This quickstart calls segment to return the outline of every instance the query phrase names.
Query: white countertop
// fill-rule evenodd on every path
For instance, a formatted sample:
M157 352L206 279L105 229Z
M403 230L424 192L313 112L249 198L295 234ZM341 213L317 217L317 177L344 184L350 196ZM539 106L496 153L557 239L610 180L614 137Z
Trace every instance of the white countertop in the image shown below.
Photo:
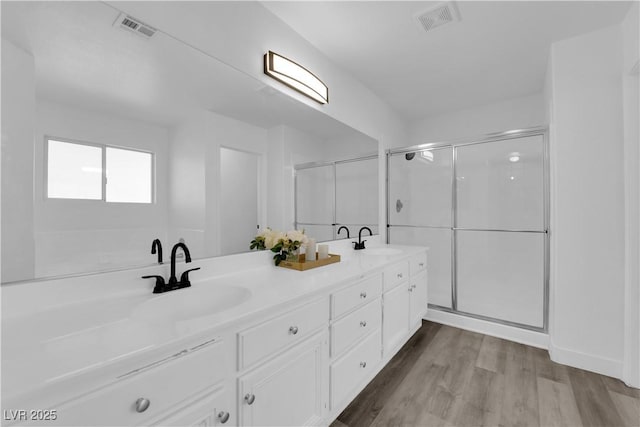
M199 266L202 270L191 273L192 287L157 295L151 293L152 281L140 280L141 274L157 274L146 269L134 270L62 280L17 285L2 293L2 383L3 407L18 405L35 394L51 393L58 387L73 384L88 378L114 379L145 357L157 356L173 350L179 343L207 333L210 338L220 329L270 310L316 295L328 295L329 290L358 277L381 269L392 262L426 249L422 247L389 245L401 252L389 255L374 255L350 249L334 249L345 245L337 242L330 252L342 254L342 262L302 272L272 266L271 253L253 253L195 261L188 267ZM200 303L216 297L216 292L238 286L246 289L245 300L234 307L208 314ZM77 286L96 287L101 295L92 299L87 289L79 290ZM19 306L30 302L41 307L21 310ZM183 304L188 315L181 316L177 305ZM151 269L166 271L168 266L159 266ZM179 264L177 271L182 271L185 264Z

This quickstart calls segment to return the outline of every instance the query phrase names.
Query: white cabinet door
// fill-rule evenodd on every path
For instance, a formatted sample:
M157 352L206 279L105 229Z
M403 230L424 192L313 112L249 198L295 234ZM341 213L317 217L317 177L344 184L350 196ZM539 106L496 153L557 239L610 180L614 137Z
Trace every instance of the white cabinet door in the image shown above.
M408 287L410 282L406 282L397 286L393 289L385 293L383 297L383 342L385 355L392 351L405 339L408 332L409 318L408 308L410 303Z
M216 391L205 395L187 406L180 409L172 415L152 424L155 426L170 426L193 427L208 427L234 425L235 421L231 409L231 405L228 398L224 393L224 389L219 389Z
M410 299L410 320L409 327L411 328L420 323L425 312L426 312L428 303L427 300L427 275L425 271L414 277L412 277L410 281L411 286Z
M318 424L322 418L327 399L328 389L323 379L328 378L327 365L327 333L323 332L295 347L275 360L260 367L239 378L238 397L240 409L239 426L301 426Z

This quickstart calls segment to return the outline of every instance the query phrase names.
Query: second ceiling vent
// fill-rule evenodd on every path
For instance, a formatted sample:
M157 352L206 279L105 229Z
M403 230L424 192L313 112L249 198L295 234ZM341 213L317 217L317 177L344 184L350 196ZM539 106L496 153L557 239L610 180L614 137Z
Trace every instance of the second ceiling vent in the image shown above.
M449 23L455 22L460 20L460 16L457 8L454 2L450 1L451 2L442 3L433 8L432 8L415 16L423 29L428 32L436 28Z

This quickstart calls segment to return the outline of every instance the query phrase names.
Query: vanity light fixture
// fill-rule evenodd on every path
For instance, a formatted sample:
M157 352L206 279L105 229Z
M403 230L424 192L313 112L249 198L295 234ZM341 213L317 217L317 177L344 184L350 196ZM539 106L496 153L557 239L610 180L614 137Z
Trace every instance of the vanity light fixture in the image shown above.
M328 104L328 87L317 77L305 68L298 64L276 53L270 51L264 55L264 73L321 104Z

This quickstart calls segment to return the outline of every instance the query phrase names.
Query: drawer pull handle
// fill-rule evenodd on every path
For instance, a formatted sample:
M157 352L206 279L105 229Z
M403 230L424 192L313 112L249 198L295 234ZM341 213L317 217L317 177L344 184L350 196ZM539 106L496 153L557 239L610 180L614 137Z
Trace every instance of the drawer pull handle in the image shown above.
M418 286L415 284L413 284L412 287L414 289Z
M291 326L289 329L289 331L291 334L295 335L297 334L299 329L298 328L297 326Z
M248 405L250 405L254 403L255 399L255 395L253 394L246 394L244 397L244 399Z
M360 367L362 368L366 368L367 362L366 364L366 360L365 362L360 362Z
M217 416L220 422L220 423L224 424L225 423L229 420L230 416L230 415L228 412L222 411L220 412L219 412Z
M414 289L410 286L408 289L409 292L412 292L413 290Z
M367 297L367 293L366 292L362 292L360 295L361 298L365 298Z
M419 263L419 267L424 267L424 262L420 262L422 263Z
M366 321L361 321L360 324L361 327L366 327L367 323Z
M135 408L138 413L140 413L144 412L149 408L150 404L150 400L145 398L140 398L136 400L135 404Z
M402 273L398 273L397 276L399 279L403 278L403 274Z

